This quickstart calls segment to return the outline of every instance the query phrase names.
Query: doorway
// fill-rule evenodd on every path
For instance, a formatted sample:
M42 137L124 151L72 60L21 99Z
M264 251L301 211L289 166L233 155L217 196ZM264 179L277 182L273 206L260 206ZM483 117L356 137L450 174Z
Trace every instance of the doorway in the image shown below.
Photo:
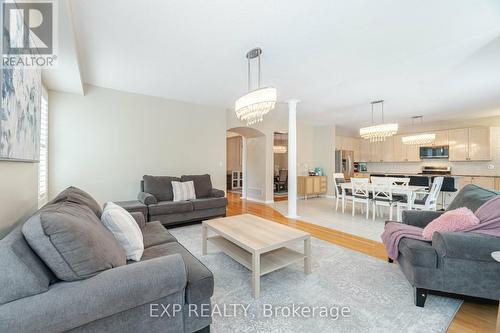
M274 132L273 144L274 176L274 200L276 201L287 200L288 194L288 133L284 132Z

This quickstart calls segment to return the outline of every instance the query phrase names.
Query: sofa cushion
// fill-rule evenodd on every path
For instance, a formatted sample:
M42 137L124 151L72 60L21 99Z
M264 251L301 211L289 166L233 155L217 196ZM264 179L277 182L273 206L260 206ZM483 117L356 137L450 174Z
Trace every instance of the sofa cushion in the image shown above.
M144 247L146 248L164 243L175 242L177 241L175 237L171 235L163 225L160 222L156 221L154 222L148 222L142 231L143 233Z
M186 266L187 275L186 298L186 302L190 304L209 298L213 295L214 285L213 273L205 266L186 249L183 246L176 242L171 242L147 248L144 253L142 260L146 260L177 253L181 255Z
M181 181L184 182L189 181L193 181L194 183L195 190L196 194L196 198L203 198L210 197L211 193L212 185L210 175L206 174L204 175L184 175L181 177Z
M158 201L173 201L172 181L180 181L180 178L176 177L164 176L157 176L143 175L144 187L144 191L151 194L155 196Z
M49 269L33 251L29 246L24 237L21 231L22 226L18 226L0 241L0 264L2 268L0 275L0 304L2 304L22 298L48 291L50 283L56 281L55 277Z
M46 205L48 205L64 201L67 201L87 206L93 211L98 218L100 218L102 213L102 209L100 205L96 201L94 198L84 191L76 187L71 186L64 190L60 193L52 200Z
M497 192L482 188L476 185L470 184L462 188L448 207L447 210L453 210L462 207L466 207L475 212L479 207L490 199L498 194Z
M227 203L227 199L225 197L223 198L209 198L190 200L193 204L194 208L194 210L200 210L214 208L219 208L226 207Z
M178 213L192 212L194 210L193 205L190 201L181 201L177 202L169 201L162 201L156 204L149 205L149 215L151 216L158 215L162 215Z
M423 241L407 238L402 238L399 244L399 250L403 257L411 262L413 266L418 266L432 268L437 268L437 254L435 250L429 242Z
M143 235L139 226L132 215L123 208L112 202L108 202L105 206L101 219L101 220L104 225L113 235L125 252L127 260L139 261L144 250Z
M88 278L108 269L121 266L126 264L125 253L113 236L105 227L90 208L72 202L65 201L46 206L40 211L29 219L22 227L22 231L29 245L60 280L73 281Z

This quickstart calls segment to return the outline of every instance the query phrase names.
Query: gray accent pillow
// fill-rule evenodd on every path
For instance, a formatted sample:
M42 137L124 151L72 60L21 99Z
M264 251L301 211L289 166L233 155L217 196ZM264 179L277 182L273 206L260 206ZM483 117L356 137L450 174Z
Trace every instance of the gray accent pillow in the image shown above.
M206 175L183 175L181 178L181 182L193 181L194 183L195 190L196 194L196 198L203 198L210 197L211 195L212 186L211 179L209 174L204 174Z
M2 304L22 298L31 296L48 291L49 284L57 280L48 268L33 251L27 243L21 231L21 226L18 226L0 241L0 262L2 266L0 274L0 304Z
M95 199L86 192L76 187L71 186L64 190L55 197L49 204L58 203L58 202L67 201L87 206L93 211L98 218L100 218L102 214L102 210L101 206L97 203Z
M90 208L86 206L67 201L63 201L46 206L39 212L31 217L22 227L22 232L30 246L46 264L59 279L66 281L74 281L88 278L106 270L127 264L125 253L112 234L108 231Z
M144 191L151 194L155 196L158 201L172 201L173 199L172 181L180 181L180 178L176 177L164 176L159 176L143 175L144 187Z

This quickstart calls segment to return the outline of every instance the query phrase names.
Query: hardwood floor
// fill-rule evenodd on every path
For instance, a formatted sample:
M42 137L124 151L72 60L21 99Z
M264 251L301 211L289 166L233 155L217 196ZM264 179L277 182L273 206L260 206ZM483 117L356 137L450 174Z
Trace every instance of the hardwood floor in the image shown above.
M308 232L315 237L383 260L387 259L386 252L382 243L338 231L298 220L288 219L268 205L241 200L239 194L233 193L228 193L228 215L236 215L244 213L249 213L286 225ZM447 332L450 333L480 333L495 332L496 319L498 308L497 304L483 304L478 301L465 301L452 322Z

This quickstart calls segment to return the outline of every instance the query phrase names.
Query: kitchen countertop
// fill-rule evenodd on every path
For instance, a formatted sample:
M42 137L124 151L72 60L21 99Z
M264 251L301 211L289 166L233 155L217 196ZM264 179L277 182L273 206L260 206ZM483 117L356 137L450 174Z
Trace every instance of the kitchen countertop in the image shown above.
M438 174L428 174L408 173L403 172L399 173L391 172L390 173L382 172L358 172L358 174L375 174L394 175L415 176L424 176L431 177L435 176L456 177L481 177L500 178L500 176L488 175L475 175L455 174L446 175Z

